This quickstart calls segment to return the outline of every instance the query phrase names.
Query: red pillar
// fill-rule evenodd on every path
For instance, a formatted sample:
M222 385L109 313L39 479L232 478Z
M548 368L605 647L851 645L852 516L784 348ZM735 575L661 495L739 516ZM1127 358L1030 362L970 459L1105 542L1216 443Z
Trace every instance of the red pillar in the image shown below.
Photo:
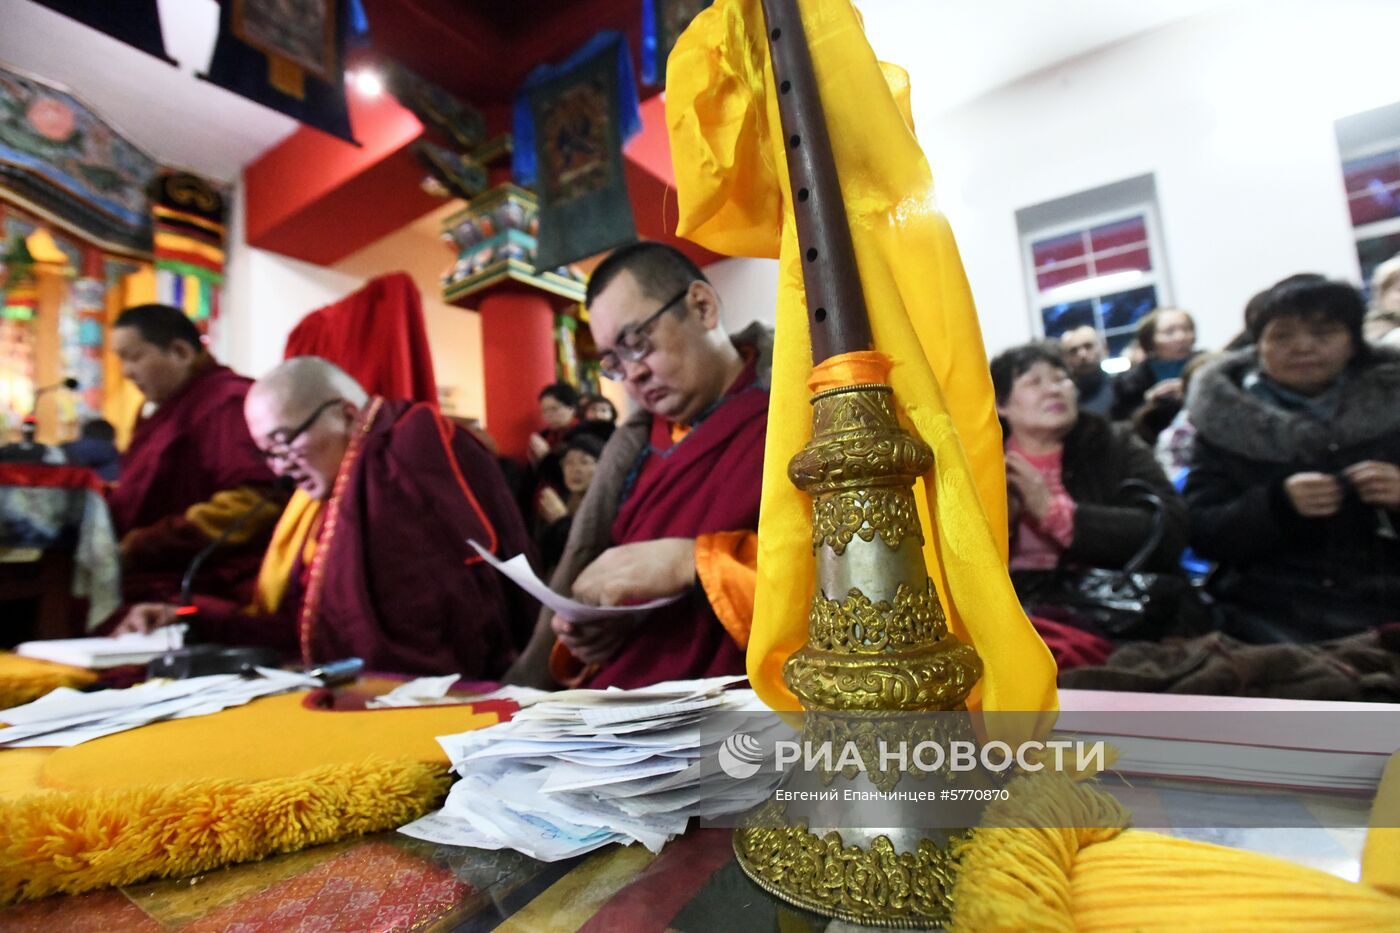
M548 295L536 289L508 284L485 291L477 302L482 328L486 427L504 455L525 459L529 435L541 428L537 397L540 390L555 380L554 310Z

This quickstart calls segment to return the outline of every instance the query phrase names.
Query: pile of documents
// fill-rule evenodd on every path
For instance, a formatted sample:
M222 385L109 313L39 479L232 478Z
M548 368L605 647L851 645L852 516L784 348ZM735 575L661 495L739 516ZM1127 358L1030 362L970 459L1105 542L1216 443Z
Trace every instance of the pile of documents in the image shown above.
M146 634L130 633L112 637L93 637L69 639L52 639L20 643L14 651L22 656L96 670L135 664L143 665L165 653L183 647L184 625L171 625Z
M61 687L28 704L0 711L0 721L8 725L0 730L0 747L68 747L157 721L207 715L265 696L291 690L319 687L321 682L307 675L266 668L256 668L257 676L233 674L215 675L178 680L153 680L125 689L111 689L87 693Z
M521 709L510 721L480 730L438 738L460 777L441 810L401 828L402 833L429 841L489 849L511 848L550 862L582 854L609 844L638 842L654 852L685 829L690 818L709 818L746 810L769 798L778 776L762 770L747 779L732 778L718 766L718 747L739 728L785 729L767 710L750 690L724 690L742 676L690 681L675 681L635 690L575 690L548 695Z

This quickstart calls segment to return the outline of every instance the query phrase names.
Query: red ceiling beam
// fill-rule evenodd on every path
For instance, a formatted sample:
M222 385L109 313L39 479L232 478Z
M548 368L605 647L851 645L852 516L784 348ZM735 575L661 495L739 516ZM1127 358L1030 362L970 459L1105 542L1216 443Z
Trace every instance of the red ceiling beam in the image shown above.
M318 264L331 264L415 220L443 203L419 188L423 173L406 148L424 132L414 116L386 94L370 101L352 92L349 96L351 122L360 148L304 126L245 169L246 233L248 244Z

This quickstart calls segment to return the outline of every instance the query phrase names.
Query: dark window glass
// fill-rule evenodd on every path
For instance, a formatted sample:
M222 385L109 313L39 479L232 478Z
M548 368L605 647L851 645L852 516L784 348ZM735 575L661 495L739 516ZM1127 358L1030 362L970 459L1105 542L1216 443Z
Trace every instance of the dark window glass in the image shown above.
M1047 307L1041 310L1045 336L1049 338L1057 338L1067 331L1085 325L1096 326L1092 300L1085 300L1060 304Z
M1102 297L1100 301L1100 309L1105 330L1134 327L1138 320L1158 305L1157 294L1154 286L1145 286Z

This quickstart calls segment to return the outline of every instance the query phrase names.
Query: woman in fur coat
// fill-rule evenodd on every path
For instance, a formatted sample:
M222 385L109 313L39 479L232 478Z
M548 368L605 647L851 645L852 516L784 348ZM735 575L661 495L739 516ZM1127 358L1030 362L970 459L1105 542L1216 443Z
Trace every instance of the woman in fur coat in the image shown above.
M1192 522L1192 545L1200 555L1219 562L1211 589L1227 608L1229 633L1248 642L1317 641L1355 633L1378 624L1400 620L1400 414L1400 352L1367 346L1361 335L1365 306L1360 293L1345 283L1314 279L1276 286L1249 327L1257 345L1221 358L1200 371L1189 407L1197 432L1186 494Z

